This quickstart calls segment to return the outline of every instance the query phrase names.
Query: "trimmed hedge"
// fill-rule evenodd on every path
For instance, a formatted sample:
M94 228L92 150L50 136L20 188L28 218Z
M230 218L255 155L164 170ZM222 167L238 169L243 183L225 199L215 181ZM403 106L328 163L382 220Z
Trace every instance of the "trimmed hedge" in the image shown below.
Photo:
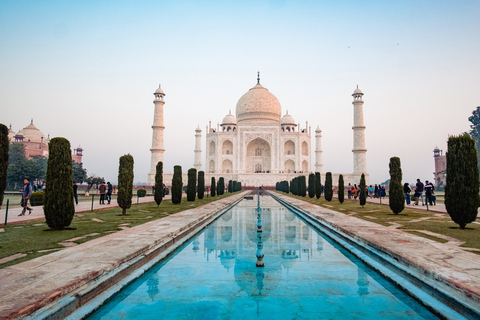
M41 191L37 191L32 193L29 199L31 206L41 206L44 204L45 200L45 193Z

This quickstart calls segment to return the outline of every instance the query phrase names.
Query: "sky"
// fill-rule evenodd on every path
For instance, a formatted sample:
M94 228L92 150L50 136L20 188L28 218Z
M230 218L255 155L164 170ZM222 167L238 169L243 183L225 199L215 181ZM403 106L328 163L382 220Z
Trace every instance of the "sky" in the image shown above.
M130 152L135 161L134 182L145 183L149 171L153 116L153 93L160 83L166 94L164 111L165 131L164 172L173 172L173 165L181 165L185 171L194 165L195 128L203 129L202 149L205 150L205 127L210 120L215 127L231 109L234 115L237 100L255 84L258 70L263 85L280 100L283 115L287 111L303 127L307 120L313 131L319 126L322 131L324 172L349 173L353 172L353 117L352 94L357 85L363 91L367 165L371 183L381 183L389 178L388 166L390 157L396 156L401 159L404 181L433 180L434 165L433 150L436 146L446 152L448 136L470 131L468 118L480 103L480 1L385 1L278 1L272 0L242 1L16 1L0 0L0 121L17 132L28 125L31 119L46 136L67 138L74 149L80 144L84 150L83 164L89 175L96 174L110 181L117 181L119 157ZM313 171L315 138L312 133L312 167ZM205 169L205 151L201 161Z

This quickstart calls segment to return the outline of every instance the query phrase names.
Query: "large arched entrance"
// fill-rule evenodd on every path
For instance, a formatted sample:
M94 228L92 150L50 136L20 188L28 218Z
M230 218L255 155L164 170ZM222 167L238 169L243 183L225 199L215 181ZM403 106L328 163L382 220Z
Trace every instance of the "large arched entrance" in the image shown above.
M260 173L264 173L271 172L271 150L270 146L267 141L260 138L257 138L248 143L247 147L246 160L246 173L253 173L257 172Z

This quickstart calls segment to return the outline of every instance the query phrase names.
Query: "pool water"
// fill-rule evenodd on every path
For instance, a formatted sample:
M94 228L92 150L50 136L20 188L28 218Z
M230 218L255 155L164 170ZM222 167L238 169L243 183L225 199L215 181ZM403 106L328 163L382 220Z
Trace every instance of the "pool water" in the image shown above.
M236 206L224 214L166 260L154 267L94 313L89 319L289 319L438 319L434 315L409 296L395 287L327 237L316 231L269 196L262 196L260 200L262 233L257 233L257 196L253 200L243 200ZM262 252L265 267L256 267L258 251Z

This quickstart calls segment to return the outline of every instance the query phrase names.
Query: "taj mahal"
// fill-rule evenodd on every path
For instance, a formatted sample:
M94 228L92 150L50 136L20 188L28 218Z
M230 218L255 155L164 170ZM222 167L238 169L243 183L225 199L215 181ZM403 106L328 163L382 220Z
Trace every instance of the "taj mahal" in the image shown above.
M297 176L304 175L308 176L311 172L320 172L324 182L324 170L322 160L322 132L318 126L315 131L315 161L312 165L312 130L307 121L303 128L287 111L283 116L280 102L269 90L260 84L260 77L258 73L257 83L238 100L234 114L229 111L220 124L212 127L211 120L206 127L206 136L205 165L202 164L202 129L198 126L195 131L194 168L205 173L205 179L207 186L212 178L238 181L247 187L270 187L283 180L289 181ZM368 174L366 170L366 152L363 115L363 92L357 87L353 93L353 173L332 173L333 185L338 184L338 175L343 174L345 183L358 184L363 172L368 185ZM165 93L160 86L154 93L154 114L151 156L151 169L148 175L148 183L153 186L157 162L163 161L165 151L163 138L164 126L163 110ZM164 173L164 183L168 186L171 182L173 173ZM183 184L187 183L187 169L183 167Z

